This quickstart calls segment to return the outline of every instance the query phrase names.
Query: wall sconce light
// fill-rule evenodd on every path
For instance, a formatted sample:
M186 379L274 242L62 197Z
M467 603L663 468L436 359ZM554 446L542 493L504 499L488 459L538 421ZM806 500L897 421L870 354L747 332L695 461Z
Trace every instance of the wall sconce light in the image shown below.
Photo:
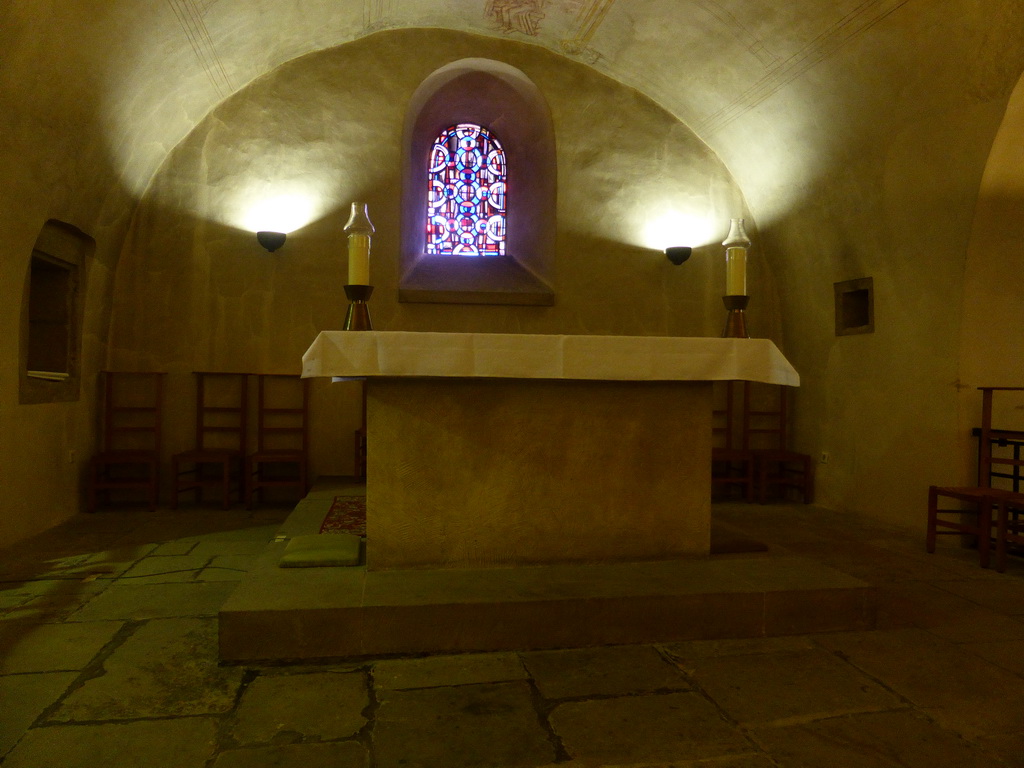
M265 248L268 252L273 252L279 248L285 243L286 237L286 233L269 231L260 231L256 233L257 239L261 246Z
M679 246L675 247L669 247L665 249L666 256L672 264L679 266L689 258L692 252L692 247L686 246Z

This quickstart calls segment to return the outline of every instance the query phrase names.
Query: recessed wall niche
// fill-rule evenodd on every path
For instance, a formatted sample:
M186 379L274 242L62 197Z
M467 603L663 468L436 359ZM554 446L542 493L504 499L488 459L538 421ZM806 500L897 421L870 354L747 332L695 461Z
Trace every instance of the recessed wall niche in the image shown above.
M407 110L403 140L403 206L399 300L403 302L478 304L553 305L555 295L550 283L555 243L556 180L554 128L548 104L536 85L521 70L491 59L467 58L445 65L426 78L411 97ZM435 139L446 129L461 122L484 127L500 140L505 154L510 189L504 205L508 229L505 254L476 257L426 255L428 160Z
M834 283L835 317L835 332L837 336L870 333L874 332L873 291L873 277L857 279Z
M22 305L19 378L19 403L26 404L71 401L78 400L80 388L80 329L82 313L80 286L83 281L87 257L94 250L94 240L71 225L53 219L45 223L34 245L29 261Z

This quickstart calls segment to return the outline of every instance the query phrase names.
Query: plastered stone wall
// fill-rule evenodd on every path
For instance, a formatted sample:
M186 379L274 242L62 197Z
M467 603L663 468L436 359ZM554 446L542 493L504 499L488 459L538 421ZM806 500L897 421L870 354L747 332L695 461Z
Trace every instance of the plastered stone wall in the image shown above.
M186 447L191 439L188 371L299 372L301 356L320 330L341 328L345 314L346 250L343 229L351 200L367 201L376 230L371 258L371 314L376 329L396 330L718 336L723 325L724 259L720 244L731 216L743 215L743 198L722 163L688 129L639 93L541 48L439 30L390 31L287 63L225 101L170 154L140 205L118 269L111 336L111 365L169 371L168 451ZM424 78L446 62L467 57L495 58L522 70L536 83L551 107L557 146L558 216L553 308L399 303L397 297L402 128L407 100ZM302 187L316 189L320 218L291 233L282 249L270 255L258 246L252 232L237 227L237 201L255 188L265 195ZM358 424L358 385L317 383L314 393L313 474L351 472L351 432ZM661 251L637 244L648 216L665 198L686 198L713 220L714 244L700 244L682 267L671 266ZM779 324L773 283L754 247L751 266L751 324L756 335L777 337Z
M95 446L95 373L104 365L114 270L135 202L121 184L119 171L108 154L97 97L104 76L105 62L68 43L65 35L87 23L93 8L59 8L52 4L23 4L0 11L0 43L5 55L0 71L0 260L0 546L21 539L64 521L79 510L84 465ZM19 403L20 322L33 245L48 218L70 223L95 239L97 248L87 264L83 293L84 308L81 357L82 386L76 401L25 405ZM95 45L105 47L113 45L105 30L96 29Z
M988 159L981 185L965 266L959 373L960 401L958 432L966 453L972 454L978 443L968 437L971 429L980 425L981 396L977 387L1024 386L1024 351L1020 331L1024 314L1024 244L1019 229L1024 217L1024 82L1019 81L1014 89ZM998 428L1024 430L1024 392L995 393L992 423ZM963 469L970 476L971 466Z
M187 397L188 371L206 366L288 371L317 329L341 325L344 211L352 199L367 198L377 225L374 314L378 327L589 332L718 333L721 321L718 247L702 248L680 269L623 238L650 207L637 191L703 199L722 221L744 209L753 217L752 331L779 339L804 378L797 399L797 448L832 455L818 473L821 502L919 526L925 486L969 479L978 385L1006 383L1018 376L1019 260L1014 218L1019 218L1019 164L1014 154L988 150L1001 123L1003 149L1021 142L1004 106L1024 66L1024 7L1016 0L952 0L942 3L860 4L851 17L838 5L794 1L766 16L758 3L735 3L742 36L704 8L680 22L661 5L619 2L580 59L643 90L692 125L722 163L687 128L636 93L534 46L437 32L386 33L284 65L231 98L229 93L283 61L385 26L481 23L484 5L418 14L390 3L387 17L333 1L283 2L259 14L240 0L206 4L203 21L225 70L212 79L169 5L144 6L133 0L72 0L62 3L7 3L0 11L0 228L0 544L44 529L78 511L84 459L95 447L95 376L103 367L165 367L180 398ZM550 309L400 305L394 299L397 173L402 103L424 76L448 60L471 55L495 57L525 70L546 93L554 113L559 151L558 303ZM97 240L86 286L82 392L77 402L47 405L18 404L19 319L32 242L50 217L70 223ZM230 191L280 188L284 179L320 182L321 211L271 257L229 221ZM838 339L832 334L832 282L865 276L875 277L877 333ZM357 416L352 385L318 386L314 406L346 413L313 438L323 471L348 470L348 428ZM153 179L129 239L122 242L140 196ZM537 41L559 51L555 27ZM186 442L187 420L178 419L174 442ZM986 176L995 169L1007 178L992 186ZM117 349L107 351L110 315ZM123 245L129 269L117 269Z
M758 220L780 289L786 353L804 378L797 399L796 447L817 456L828 451L830 463L817 466L817 499L827 506L861 512L904 526L924 529L927 486L974 481L974 446L968 433L980 417L980 398L973 388L987 381L1020 383L1021 340L1014 308L1019 305L1019 247L1008 247L1006 228L1000 233L975 218L979 192L992 144L1024 62L1019 38L1024 25L1024 8L1017 3L959 1L948 4L922 4L909 14L894 14L796 80L755 116L735 122L715 144L732 148L722 156L733 169ZM874 277L875 333L838 337L834 333L833 282ZM799 174L763 176L758 159L742 151L744 137L774 160L775 167L800 166ZM1014 180L1022 176L1013 154L995 162ZM802 116L787 125L784 115Z

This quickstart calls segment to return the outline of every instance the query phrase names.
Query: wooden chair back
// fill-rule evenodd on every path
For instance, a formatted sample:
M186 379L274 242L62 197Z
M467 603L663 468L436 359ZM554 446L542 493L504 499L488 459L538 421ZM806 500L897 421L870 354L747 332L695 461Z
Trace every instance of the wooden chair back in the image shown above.
M211 372L195 372L197 389L196 406L196 449L201 450L228 450L244 454L247 447L248 429L248 374Z
M788 402L787 387L779 385L758 385L745 380L743 387L742 429L742 448L752 450L787 450L789 409Z
M1016 449L1013 457L997 456L993 454L993 444L1002 442L1012 444L1024 441L1024 431L997 429L993 428L994 393L999 392L1023 392L1024 387L979 387L982 394L982 417L979 438L978 483L979 487L993 487L993 478L1007 478L1014 481L1014 490L1018 491L1021 467L1024 467L1024 459L1020 458L1020 450Z
M146 451L159 452L162 438L162 418L164 387L164 373L123 372L105 371L101 373L103 384L103 404L102 451L106 453L121 451Z
M739 382L731 381L716 381L714 385L714 404L712 414L712 444L714 448L727 449L732 449L734 445L735 419L735 388Z
M257 453L289 451L308 454L309 442L308 420L309 414L309 379L303 379L296 375L272 374L260 374L258 378L257 429Z

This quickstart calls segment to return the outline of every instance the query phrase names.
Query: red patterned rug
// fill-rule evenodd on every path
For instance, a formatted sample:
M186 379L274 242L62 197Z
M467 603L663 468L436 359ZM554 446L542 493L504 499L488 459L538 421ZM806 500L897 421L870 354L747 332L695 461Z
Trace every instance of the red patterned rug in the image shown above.
M323 534L341 533L365 536L366 532L366 501L365 496L336 496L330 509L324 519L319 532Z

